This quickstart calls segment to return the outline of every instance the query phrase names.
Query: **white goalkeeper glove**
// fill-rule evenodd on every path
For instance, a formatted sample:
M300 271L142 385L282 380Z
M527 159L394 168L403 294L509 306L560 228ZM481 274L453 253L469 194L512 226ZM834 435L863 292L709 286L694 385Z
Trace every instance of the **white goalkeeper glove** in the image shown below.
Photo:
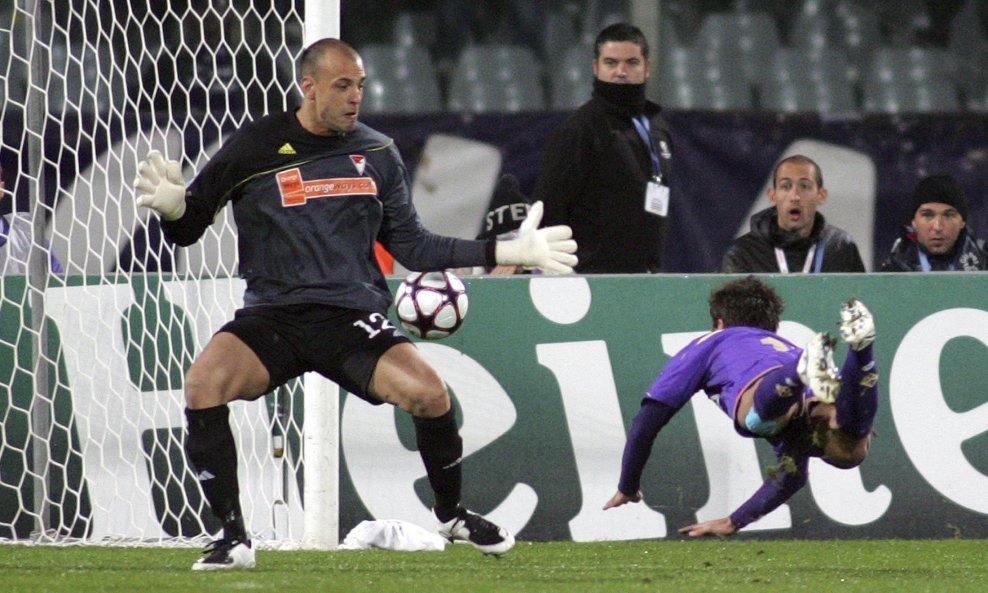
M136 202L137 206L149 208L155 211L166 220L172 221L182 217L186 209L185 198L186 191L180 162L172 160L165 160L164 156L157 150L152 150L138 166L138 174L134 182L134 187L139 193Z
M572 229L564 224L538 229L543 213L543 205L540 201L533 204L519 229L519 235L517 239L497 241L495 255L496 263L500 265L519 265L529 268L539 268L547 274L571 274L578 260L574 254L577 250L577 243L572 238Z

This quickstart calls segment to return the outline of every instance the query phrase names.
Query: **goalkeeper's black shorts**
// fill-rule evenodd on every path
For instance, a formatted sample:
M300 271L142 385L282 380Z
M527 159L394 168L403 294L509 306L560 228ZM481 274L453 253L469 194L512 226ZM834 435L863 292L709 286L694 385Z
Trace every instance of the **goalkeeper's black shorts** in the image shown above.
M306 372L314 371L337 383L341 388L374 404L384 403L367 393L370 380L379 358L392 346L411 340L395 328L385 314L318 304L296 304L291 305L266 305L238 309L233 320L220 328L219 332L229 332L236 336L254 352L269 372L270 380L268 387L271 390Z

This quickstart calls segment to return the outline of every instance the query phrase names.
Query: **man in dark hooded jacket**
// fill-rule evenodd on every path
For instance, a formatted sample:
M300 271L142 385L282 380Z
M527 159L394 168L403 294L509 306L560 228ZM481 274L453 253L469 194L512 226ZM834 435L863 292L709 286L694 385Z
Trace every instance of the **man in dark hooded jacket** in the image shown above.
M773 174L773 186L767 191L773 206L757 213L750 220L750 232L736 239L725 255L721 268L726 273L779 273L864 272L865 268L856 244L846 231L828 224L816 209L828 199L820 168L812 159L802 155L794 155L780 161Z

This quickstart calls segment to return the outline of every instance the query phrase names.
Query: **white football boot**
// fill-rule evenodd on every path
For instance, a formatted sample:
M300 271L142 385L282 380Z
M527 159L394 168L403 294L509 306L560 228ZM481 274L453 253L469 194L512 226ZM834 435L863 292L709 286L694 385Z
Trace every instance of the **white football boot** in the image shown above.
M833 353L836 342L835 338L826 333L822 332L814 335L806 346L797 364L797 371L802 382L809 387L815 401L826 403L834 403L840 388L839 371L833 360Z
M841 337L854 351L860 351L874 342L876 335L875 325L873 315L860 300L853 298L841 306L839 328Z
M458 516L447 522L438 521L439 525L438 533L450 542L459 541L467 541L485 554L498 556L510 550L515 545L515 539L509 532L477 514L461 508L458 511Z
M212 542L205 547L203 557L198 559L192 566L192 571L211 571L249 569L255 567L255 552L249 539L244 541L220 539Z

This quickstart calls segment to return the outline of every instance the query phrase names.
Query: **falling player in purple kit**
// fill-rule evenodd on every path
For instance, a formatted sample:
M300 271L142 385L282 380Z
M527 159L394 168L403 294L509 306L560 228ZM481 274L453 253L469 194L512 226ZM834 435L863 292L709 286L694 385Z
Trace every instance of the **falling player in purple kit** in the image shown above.
M872 346L875 336L874 318L862 302L853 298L841 307L839 325L841 337L850 347L843 367L839 372L832 359L836 340L823 332L816 334L804 351L775 333L784 304L772 287L750 276L724 284L710 293L710 311L714 330L696 339L675 355L646 393L630 431L624 453L618 490L604 506L604 510L643 499L639 481L655 440L662 427L701 389L733 420L736 433L749 438L765 438L773 445L779 464L755 494L729 516L684 527L679 532L690 536L731 535L777 508L807 483L809 457L818 457L838 468L849 469L861 464L868 452L878 401L878 374Z

